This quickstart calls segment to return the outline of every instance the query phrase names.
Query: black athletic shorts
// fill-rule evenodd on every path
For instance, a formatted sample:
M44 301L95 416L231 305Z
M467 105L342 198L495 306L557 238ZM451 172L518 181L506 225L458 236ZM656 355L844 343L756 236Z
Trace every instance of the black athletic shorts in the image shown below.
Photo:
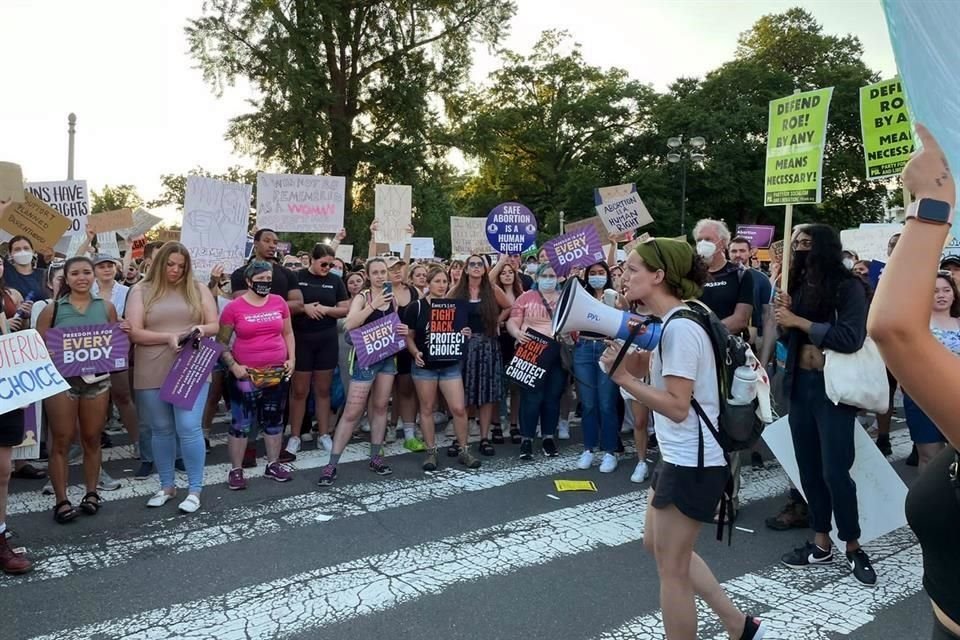
M24 437L24 409L17 409L0 415L0 446L7 447L19 446L22 442Z
M295 372L305 372L334 370L338 366L339 344L339 339L336 327L320 332L302 332L295 334Z
M661 460L652 477L651 486L655 493L652 504L653 508L662 509L674 504L686 516L694 520L707 523L713 523L716 510L730 476L728 467L706 467L699 471L696 467L681 467Z

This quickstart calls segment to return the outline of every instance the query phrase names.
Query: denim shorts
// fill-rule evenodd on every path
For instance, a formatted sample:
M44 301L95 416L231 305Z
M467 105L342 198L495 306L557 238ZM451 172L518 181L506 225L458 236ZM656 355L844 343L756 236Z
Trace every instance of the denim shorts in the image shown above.
M442 381L462 378L462 373L461 362L455 362L445 367L436 369L430 369L418 367L414 365L411 371L411 375L414 380L435 381Z
M389 357L367 368L362 368L355 360L353 363L351 377L352 380L358 382L373 382L378 374L397 375L396 359L393 357Z

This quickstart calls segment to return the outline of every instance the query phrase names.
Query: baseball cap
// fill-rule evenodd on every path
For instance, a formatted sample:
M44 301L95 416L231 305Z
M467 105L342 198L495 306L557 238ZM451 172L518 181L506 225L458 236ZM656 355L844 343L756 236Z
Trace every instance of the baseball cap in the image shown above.
M940 266L941 269L949 265L960 266L960 256L954 255L948 255L941 261Z
M94 265L95 266L105 262L111 262L115 264L119 264L120 262L119 258L117 258L108 254L99 253L94 255L92 260Z

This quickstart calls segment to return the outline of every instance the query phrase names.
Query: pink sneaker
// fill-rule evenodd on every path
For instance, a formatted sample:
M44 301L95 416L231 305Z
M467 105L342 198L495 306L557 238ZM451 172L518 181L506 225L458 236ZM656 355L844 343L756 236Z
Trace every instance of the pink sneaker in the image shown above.
M237 468L230 471L228 477L228 488L231 490L243 490L247 487L242 468Z
M270 478L278 482L286 482L292 480L292 470L286 465L279 462L268 463L265 470L264 477Z

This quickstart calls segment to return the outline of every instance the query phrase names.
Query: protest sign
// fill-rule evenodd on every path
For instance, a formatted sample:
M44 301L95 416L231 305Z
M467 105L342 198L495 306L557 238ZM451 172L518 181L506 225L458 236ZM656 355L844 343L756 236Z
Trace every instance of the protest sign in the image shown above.
M512 358L505 369L506 376L512 381L522 387L533 390L539 389L543 384L547 371L557 363L560 353L560 345L554 340L542 334L531 329L527 329L526 334L530 339L525 343L517 345Z
M520 254L536 242L537 222L532 212L522 204L514 202L507 202L496 206L489 213L486 222L486 233L490 246L496 251L502 254Z
M118 323L93 325L59 328L52 328L47 331L46 340L55 365L62 376L68 377L101 374L128 368L129 339Z
M161 222L162 218L154 215L144 208L137 208L132 215L132 222L129 228L116 230L118 234L125 239L132 237L145 235L148 231Z
M9 162L0 162L0 202L10 201L15 202L24 202L24 187L21 167L17 164Z
M900 175L914 149L912 126L910 121L904 92L899 78L888 80L860 88L860 105L861 127L866 167L866 175L868 179L877 179Z
M816 203L821 202L822 178L822 167L828 114L833 87L790 95L770 102L766 159L764 205L771 206Z
M42 403L36 402L28 405L23 409L24 437L20 444L12 448L12 460L36 460L40 455L40 448L42 420Z
M886 264L885 262L876 260L871 260L868 275L869 280L873 288L876 289Z
M410 258L421 260L430 259L435 256L434 240L432 237L426 238L412 237L405 243L390 243L390 251L400 254L403 254L407 245L411 247Z
M218 264L223 266L225 272L229 273L242 265L246 258L245 251L252 186L196 176L189 176L187 179L182 230L179 239L190 252L194 276L198 281L207 282L211 269Z
M469 217L460 217L455 216L450 217L451 255L468 255L485 251L490 247L485 233L486 223L485 218Z
M619 199L606 201L596 206L598 215L608 231L614 234L620 234L632 231L653 222L652 218L638 194L634 191Z
M115 231L107 231L109 232L99 233L96 235L97 241L97 253L105 254L114 257L119 260L120 258L120 251L117 239L117 235Z
M446 362L459 361L463 355L463 347L467 338L461 333L468 323L468 311L466 300L436 299L430 302L430 310L429 323L427 334L427 352L424 358L429 362Z
M776 228L771 225L738 225L736 228L736 236L747 238L751 243L754 249L768 248L772 242L775 235Z
M0 414L17 409L70 389L70 385L64 379L52 361L46 346L37 331L30 329L10 334L0 335Z
M941 260L948 256L960 256L960 240L951 234L949 236L941 254Z
M0 229L7 233L7 238L17 235L24 235L30 239L34 247L38 249L42 247L53 248L64 234L70 227L71 221L46 204L31 193L25 193L24 202L14 202L5 207L0 218Z
M345 178L332 176L257 173L257 203L256 223L259 228L277 231L319 233L336 233L343 227L345 191Z
M897 233L901 232L903 225L896 223L890 224L863 224L857 229L841 230L840 235L841 242L844 249L855 252L860 260L875 260L886 261L888 257L887 251L890 238Z
M609 243L609 234L606 226L599 216L594 216L589 218L568 223L565 224L564 232L569 233L579 230L587 226L591 226L596 230L601 243L605 244Z
M163 242L180 242L182 233L181 230L171 229L161 229L158 233L158 241Z
M339 244L336 249L335 253L335 257L340 259L347 263L351 262L353 257L353 252L354 246L351 244Z
M140 235L138 236L129 238L130 244L131 257L136 260L143 259L145 247L147 242L145 236Z
M597 188L594 189L594 201L595 207L604 203L622 199L637 191L635 183L624 184Z
M551 264L559 276L566 276L572 269L578 267L586 267L605 260L601 242L596 232L591 225L576 231L559 236L545 243L544 249Z
M860 530L859 542L866 544L892 531L906 526L905 507L907 488L894 469L886 460L865 430L856 422L853 427L854 435L855 456L850 475L856 485ZM797 489L803 492L787 415L764 428L762 437L773 453ZM842 550L845 544L838 539L838 530L834 521L831 536L833 542Z
M86 180L75 181L48 182L26 183L26 189L39 199L68 219L69 224L64 237L60 238L56 247L57 251L63 252L69 244L69 237L75 235L86 236L86 226L89 213L89 201Z
M407 243L410 239L409 228L412 222L412 187L407 185L399 185L377 184L375 188L375 220L379 223L374 235L375 241L379 243Z
M369 323L349 332L350 337L355 350L357 363L361 368L369 368L387 358L406 348L406 343L404 338L397 335L397 330L400 324L399 316L393 312L373 322Z
M209 381L212 371L225 347L224 345L211 338L201 338L196 349L190 342L181 350L160 389L159 399L189 411L193 408L202 389Z
M292 243L288 242L277 242L276 249L277 255L282 256L289 255L292 249Z
M90 215L88 221L88 230L98 234L106 232L114 232L130 228L133 224L133 213L131 209L127 208L110 211Z

